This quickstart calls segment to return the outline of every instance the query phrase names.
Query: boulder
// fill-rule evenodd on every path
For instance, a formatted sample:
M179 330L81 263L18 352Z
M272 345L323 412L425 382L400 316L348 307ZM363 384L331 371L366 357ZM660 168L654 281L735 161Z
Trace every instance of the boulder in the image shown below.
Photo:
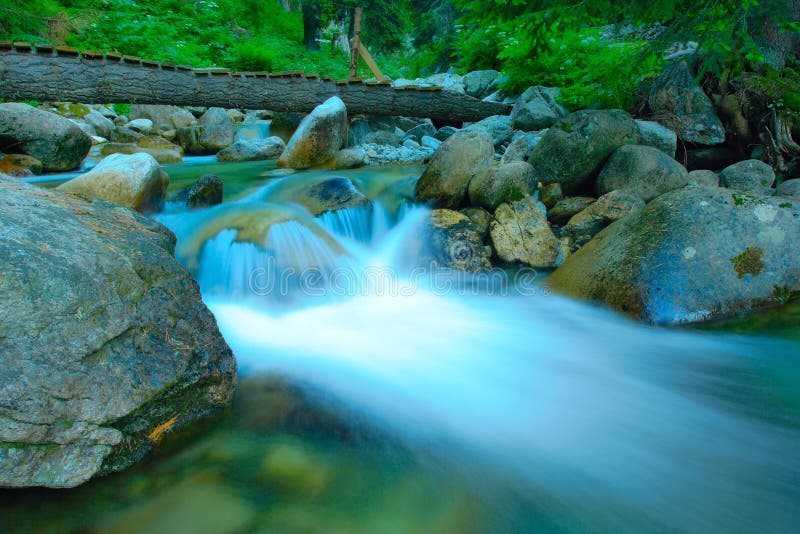
M542 136L537 132L527 132L517 131L514 135L511 142L505 151L501 160L502 163L509 163L517 161L527 161L533 149L540 140Z
M548 211L547 216L550 221L555 224L561 226L565 225L573 216L583 211L597 200L591 197L567 197L557 201L555 205Z
M337 153L344 145L347 139L347 131L348 127L347 114L344 102L339 97L332 97L324 103L318 106L307 116L301 122L278 161L278 167L297 169L303 169L324 164L333 160Z
M556 204L564 198L563 195L560 184L554 183L543 186L540 190L540 200L548 210L552 210Z
M163 436L220 412L232 401L236 380L236 361L217 328L215 319L202 302L196 281L174 258L175 236L161 225L130 210L101 200L88 201L0 176L0 256L4 270L0 282L0 408L0 487L74 487L93 477L124 469L151 452Z
M273 136L265 139L249 140L239 140L229 147L224 149L217 153L218 160L223 162L250 161L276 159L282 154L285 149L285 144L281 138L277 136Z
M664 68L660 76L651 89L649 97L649 105L657 121L676 132L678 137L685 142L709 146L721 144L725 141L724 127L715 112L713 104L697 84L685 61L671 63Z
M775 172L769 165L759 160L750 160L742 161L729 166L722 170L720 174L721 183L727 188L759 194L772 194L776 191L772 188L776 178Z
M190 186L180 190L172 200L178 202L185 204L188 208L195 208L210 207L216 205L221 204L223 199L223 182L218 176L211 174L206 174L196 182Z
M603 229L612 223L625 217L638 210L644 208L645 202L641 197L627 190L614 190L602 196L588 207L572 217L562 229L562 236L570 238L575 245L582 246L588 242Z
M130 106L130 111L128 117L129 120L146 119L151 121L155 129L161 131L174 130L195 125L197 121L194 115L187 110L176 106L168 105L139 105L135 104Z
M151 155L159 164L176 163L181 162L183 158L183 149L178 145L176 145L158 136L140 136L135 143L107 143L101 149L101 154L105 155L116 154L130 154L143 153Z
M489 231L495 252L500 259L507 262L520 262L533 268L549 268L557 266L561 259L561 245L558 238L554 235L536 200L531 197L508 204L501 204L496 210Z
M483 239L476 230L471 220L464 214L447 209L434 209L424 219L420 233L419 250L414 252L413 257L418 257L421 267L435 271L443 269L466 272L477 272L491 267L487 251L483 243Z
M148 135L153 132L154 128L154 124L151 120L142 118L132 120L125 125L129 129L144 135Z
M681 164L658 149L649 146L635 145L627 145L616 150L603 169L597 179L597 191L600 196L612 191L624 189L638 196L647 203L662 194L685 186L689 181L688 172Z
M499 147L510 142L513 136L510 117L506 115L495 115L472 124L466 127L465 130L475 130L480 129L484 131L492 137L495 147Z
M791 199L759 196L723 188L705 187L687 187L658 197L643 209L609 226L571 257L551 275L549 282L554 289L571 296L599 301L639 319L656 324L676 324L718 318L776 303L780 294L800 289L800 256L787 251L796 251L800 245L800 202Z
M689 183L701 186L716 187L720 186L720 178L718 174L709 170L695 170L688 173Z
M460 208L466 196L468 185L473 178L490 167L494 159L494 145L491 137L483 131L460 131L447 139L436 153L416 184L415 195L421 201L430 202L439 207Z
M367 142L367 137L371 131L368 121L360 118L350 120L346 147L353 147L361 145Z
M423 136L421 140L421 146L429 148L433 150L438 150L441 146L442 142L435 138L430 136Z
M236 123L240 123L244 122L245 118L245 114L237 109L227 109L226 111L228 115L232 122Z
M26 104L16 103L1 103L0 108L0 152L18 152L29 155L41 161L45 171L65 171L78 168L92 146L91 138L82 132L80 128L71 121L56 114L34 108Z
M411 137L418 142L420 142L424 136L431 136L435 135L436 131L435 126L431 122L425 121L407 131L406 135Z
M113 154L103 159L88 172L58 186L59 191L103 199L144 213L157 211L163 203L165 192L170 179L159 166L158 162L150 154L139 153L134 155Z
M493 218L492 214L480 207L471 207L460 210L460 212L469 218L479 236L483 239L488 235L489 226Z
M444 126L438 130L433 136L436 139L443 142L445 141L454 134L461 130L460 129L452 126Z
M560 183L565 194L572 195L589 186L591 181L603 167L608 157L622 146L637 143L639 138L638 129L634 120L628 113L620 110L583 110L571 114L553 125L532 150L527 160L539 171L541 183Z
M557 88L552 88L536 86L527 89L518 99L511 112L511 125L514 129L528 132L548 128L562 118L567 116L567 110L557 102L561 91Z
M474 71L467 74L463 77L463 83L466 94L475 98L482 98L487 95L487 91L491 84L498 77L499 72L495 70L482 70L478 71Z
M357 189L350 179L343 177L332 177L313 184L298 191L296 201L308 208L312 215L317 216L329 211L333 211L345 208L365 206L369 202L362 192Z
M0 172L10 176L20 177L24 177L42 174L43 170L43 164L37 159L31 156L20 154L7 154L0 157Z
M636 120L636 123L639 135L639 144L653 147L659 149L671 158L675 159L677 150L677 134L672 130L662 125L657 122L651 121Z
M122 144L135 144L144 135L139 132L130 129L125 126L119 126L111 132L110 141Z
M333 164L334 170L341 170L361 167L365 165L367 161L367 156L366 151L362 148L347 148L341 150L336 153Z
M180 145L184 147L186 153L196 155L207 155L214 154L233 144L236 128L224 108L212 107L207 110L200 118L196 126L185 127L177 129L177 137Z
M535 170L530 164L523 162L514 162L490 167L473 178L469 183L468 192L470 204L474 206L479 206L491 211L504 202L510 202L529 197L537 190L538 182Z
M800 198L800 179L793 179L783 182L777 186L776 195L791 197Z
M84 120L93 127L98 135L105 138L109 138L112 132L115 128L113 121L103 114L95 109L90 110L84 117Z

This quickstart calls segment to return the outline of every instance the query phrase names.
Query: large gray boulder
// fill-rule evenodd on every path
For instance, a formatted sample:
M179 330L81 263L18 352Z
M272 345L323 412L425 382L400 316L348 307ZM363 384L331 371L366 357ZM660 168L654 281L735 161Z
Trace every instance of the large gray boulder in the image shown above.
M563 192L567 195L572 195L587 187L592 178L596 176L612 153L622 146L637 143L639 138L638 129L635 121L627 112L620 110L583 110L571 114L553 125L532 150L528 160L540 173L540 181L545 184L557 182L561 184Z
M772 187L775 181L776 177L775 173L771 166L759 160L752 159L739 162L729 166L722 170L720 174L720 178L722 185L729 188L759 194L772 194L776 192Z
M0 282L0 413L0 487L73 487L95 476L126 468L152 450L163 436L219 411L231 402L236 382L236 362L202 301L197 284L173 256L175 236L159 224L128 209L99 200L88 202L59 192L42 189L0 176L0 254L4 269Z
M509 202L529 197L537 190L538 182L535 170L531 165L525 162L512 162L491 167L473 178L469 183L468 190L470 205L479 206L491 211L504 202Z
M513 136L513 130L511 124L511 118L506 115L494 115L486 118L478 122L472 124L464 129L473 131L482 130L492 137L495 147L498 147L511 141Z
M473 178L490 167L494 158L494 146L492 138L485 132L480 130L468 131L462 130L449 137L436 153L416 184L415 195L418 200L432 203L436 206L451 209L457 209L462 205L467 193L468 185Z
M649 97L649 104L656 120L676 132L679 138L685 142L711 146L725 142L725 130L710 100L698 85L685 62L676 62L666 66L652 88Z
M558 265L561 260L561 243L553 233L544 214L537 204L536 199L527 198L508 204L501 204L495 212L489 231L494 249L500 259L507 262L520 262L528 266L536 268L550 268Z
M170 179L151 155L143 153L138 153L133 155L113 154L105 158L88 172L60 185L58 189L64 192L103 199L145 213L157 211L163 203L166 190Z
M683 323L717 318L777 303L782 295L800 289L800 257L795 252L800 246L800 200L759 196L717 187L687 187L658 197L643 209L609 226L565 262L548 280L557 291L576 297L600 301L613 308L650 323L667 324Z
M666 192L684 187L689 181L688 172L681 164L658 149L649 146L635 145L628 145L618 149L610 158L598 177L597 182L597 191L600 196L612 191L624 189L638 196L643 200L647 202Z
M27 154L41 161L46 171L65 171L78 168L90 150L92 143L91 138L87 135L72 121L54 113L40 110L26 104L16 103L1 103L0 108L0 152L10 152Z
M639 144L653 147L659 149L671 158L675 158L677 150L677 134L672 130L663 125L653 121L636 120L637 127L639 134Z
M334 159L337 153L346 144L348 131L347 112L344 102L338 97L332 97L317 107L308 115L302 121L289 141L285 150L278 160L278 167L297 169L305 169L327 163Z
M130 112L128 116L129 120L146 119L151 121L156 129L162 131L174 130L195 125L197 121L193 114L187 110L176 106L168 105L139 105L135 104L131 105Z
M543 134L539 132L527 132L517 131L512 138L510 143L504 153L501 159L501 163L509 163L517 161L523 161L527 162L533 149L540 140Z
M106 139L110 137L112 132L115 128L113 121L100 112L94 109L92 109L82 118L94 128L98 135Z
M211 107L200 118L196 126L182 127L177 130L178 141L184 148L187 154L200 155L207 155L214 154L233 144L236 130L235 125L228 115L225 109L216 107Z
M514 130L533 131L548 128L560 119L568 115L566 109L557 102L561 91L557 88L550 88L539 86L529 88L519 97L512 110L511 117L511 124Z
M249 140L239 140L229 147L226 148L217 153L218 160L223 162L252 161L274 159L278 158L283 152L286 146L282 139L276 135L265 139Z

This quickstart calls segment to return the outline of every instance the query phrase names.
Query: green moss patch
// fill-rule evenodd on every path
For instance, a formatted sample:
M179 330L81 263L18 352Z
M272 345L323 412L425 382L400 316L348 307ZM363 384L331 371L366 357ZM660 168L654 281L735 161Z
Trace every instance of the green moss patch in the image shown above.
M739 255L730 259L737 273L739 279L742 279L747 273L755 276L761 273L766 265L761 261L763 254L762 248L757 247L749 247Z

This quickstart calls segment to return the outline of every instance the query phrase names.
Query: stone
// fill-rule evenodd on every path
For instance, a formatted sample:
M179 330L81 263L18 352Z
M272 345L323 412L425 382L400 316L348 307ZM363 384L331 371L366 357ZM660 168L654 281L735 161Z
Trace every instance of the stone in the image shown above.
M509 163L517 161L523 161L527 162L530 155L533 149L542 137L536 132L524 132L518 131L513 137L511 142L505 151L501 160L502 163Z
M491 167L474 177L470 182L468 188L470 205L482 207L490 211L493 211L501 204L529 197L537 190L538 182L535 170L530 164L523 162L514 162Z
M312 215L317 216L329 211L334 211L345 208L366 206L369 202L362 192L358 190L349 178L343 177L330 177L306 187L298 191L296 201L308 208Z
M759 194L774 194L775 190L772 187L775 181L776 177L774 170L767 164L759 160L745 160L726 167L720 174L721 183L727 188Z
M156 130L163 131L193 126L197 123L195 116L187 110L176 106L168 105L131 105L128 120L145 119L150 120Z
M383 130L378 130L368 133L363 144L371 144L391 146L396 147L400 146L400 142L401 138L393 131Z
M223 182L218 176L211 174L206 174L196 182L190 186L178 191L172 200L178 202L183 203L189 208L201 208L214 206L222 203L223 199Z
M153 132L154 126L153 122L151 120L142 118L132 120L125 125L129 129L144 135L148 135Z
M347 111L344 103L339 97L332 97L324 103L316 107L309 115L305 117L288 143L284 152L278 160L278 166L283 168L304 169L324 164L333 160L337 153L344 145L347 139Z
M442 141L437 140L435 137L427 136L423 136L421 140L421 146L429 148L433 150L437 150L441 147Z
M778 185L776 192L777 195L791 197L800 198L800 179L791 179L793 180L788 180Z
M112 131L109 140L116 143L125 144L135 144L144 135L136 131L130 129L125 126L119 126L114 130Z
M482 98L487 95L487 91L492 83L498 76L499 72L495 70L482 70L478 71L474 71L467 74L463 77L463 83L466 94L475 98Z
M461 130L452 126L444 126L435 133L433 137L438 140L443 142L447 140L451 136Z
M725 130L715 111L712 103L697 84L686 62L680 61L665 66L661 74L651 89L648 102L656 120L676 132L678 137L684 142L710 146L722 144L725 140Z
M709 170L696 170L689 172L689 183L701 186L712 187L718 187L720 184L720 178L718 174Z
M277 136L273 136L265 139L249 140L240 140L233 143L233 145L222 150L217 153L217 159L222 162L250 161L276 159L282 154L286 146L281 138Z
M494 216L484 209L479 207L470 207L460 210L460 212L469 218L481 239L485 239L488 234L490 224Z
M91 478L124 469L151 452L165 434L185 428L226 408L232 400L236 381L236 361L219 332L214 317L203 304L196 281L174 258L175 237L165 227L128 209L100 200L89 201L0 176L0 258L4 266L0 283L0 391L0 487L75 487Z
M505 262L519 262L534 268L551 268L559 264L561 259L561 246L559 240L553 233L536 200L531 198L527 198L509 204L505 203L500 205L496 210L489 231L494 249L498 257Z
M369 122L363 119L357 118L350 121L348 134L347 147L353 147L361 145L367 142L367 137L371 131Z
M271 135L276 135L282 138L286 143L293 136L306 114L297 112L278 112L274 114L270 127Z
M418 150L421 146L421 145L413 139L409 138L409 139L404 140L402 146L409 149L414 150Z
M551 210L559 201L563 199L563 194L559 182L542 186L540 190L540 199L547 209Z
M435 271L444 269L462 272L475 272L491 268L487 251L483 243L483 239L476 230L470 218L461 213L447 209L433 209L425 218L419 233L420 238L416 243L417 248L411 256L419 258L419 265L425 269Z
M89 171L60 185L57 189L64 192L103 199L144 213L158 211L163 203L165 192L170 179L159 166L158 162L150 154L139 153L134 155L113 154L105 158Z
M550 221L555 224L561 226L565 225L573 216L584 210L597 200L591 197L566 197L558 201L548 212L547 216Z
M468 185L473 178L490 167L494 159L494 145L490 136L482 131L460 131L447 139L436 153L416 184L415 195L418 200L431 203L436 206L453 209L461 207L467 194Z
M436 132L435 126L429 121L425 121L411 129L406 132L406 135L414 138L419 143L424 136L434 136Z
M23 154L5 154L0 159L0 172L10 176L21 177L39 175L43 173L43 163L36 158Z
M495 115L470 125L463 129L473 131L480 128L492 137L495 147L498 147L511 141L513 135L513 131L511 125L511 118L508 116Z
M367 160L367 156L366 151L362 148L347 148L339 151L336 154L333 165L334 170L339 170L356 168L364 166Z
M178 145L176 145L158 136L140 136L135 143L108 143L103 146L100 153L104 155L116 154L128 154L145 153L151 155L159 164L176 163L182 162L183 156L183 149Z
M640 145L628 145L620 148L613 154L604 167L597 179L597 191L600 196L612 191L624 189L638 196L643 200L647 202L666 192L684 187L689 181L687 170L679 163L657 148Z
M658 197L643 209L609 226L567 260L548 280L552 288L570 296L603 302L608 306L649 323L660 324L676 324L721 318L779 303L782 293L800 290L800 256L788 252L800 248L800 201L779 197L760 196L718 187L687 187Z
M562 236L570 238L575 245L581 246L587 243L598 233L610 224L627 216L636 211L645 208L645 203L641 197L627 190L614 190L602 196L595 202L582 211L573 216L562 229Z
M512 110L510 118L513 129L528 132L548 128L562 118L567 116L567 110L557 102L561 91L557 88L551 88L536 86L527 89L518 99Z
M244 122L245 118L245 114L240 111L241 110L235 109L227 109L226 112L231 121L235 123L240 123Z
M95 109L93 109L83 117L85 121L93 127L98 135L105 138L109 138L112 132L115 128L113 121L103 114Z
M652 121L636 120L636 123L639 135L639 144L653 147L659 149L671 158L675 159L677 150L677 134L672 130L656 122Z
M236 130L234 123L230 119L225 109L216 107L211 107L200 118L196 126L178 128L177 133L179 144L183 147L187 154L198 155L207 155L214 154L233 144Z
M40 110L26 104L16 103L0 103L0 151L26 154L40 160L45 171L66 171L78 168L90 150L92 143L90 137L83 133L80 128L71 121L56 114Z
M628 113L620 110L583 110L571 114L554 124L531 151L528 161L538 170L541 183L561 183L563 192L568 195L573 195L591 186L591 181L600 171L608 158L620 147L638 142L638 129L634 120Z

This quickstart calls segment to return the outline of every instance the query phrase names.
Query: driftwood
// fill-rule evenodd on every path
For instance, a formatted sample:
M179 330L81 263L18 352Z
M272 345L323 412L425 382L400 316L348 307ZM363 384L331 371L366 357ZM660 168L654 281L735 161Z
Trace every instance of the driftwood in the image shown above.
M473 122L494 115L510 113L510 106L499 103L486 102L461 94L444 91L440 88L412 87L395 88L385 82L366 82L361 80L335 81L329 77L293 72L274 73L256 72L233 73L226 69L196 69L144 60L136 57L77 50L67 47L31 46L26 43L0 42L0 96L6 100L30 100L93 103L167 104L282 111L308 112L328 98L338 96L344 101L350 115L395 115L430 118L441 123Z

